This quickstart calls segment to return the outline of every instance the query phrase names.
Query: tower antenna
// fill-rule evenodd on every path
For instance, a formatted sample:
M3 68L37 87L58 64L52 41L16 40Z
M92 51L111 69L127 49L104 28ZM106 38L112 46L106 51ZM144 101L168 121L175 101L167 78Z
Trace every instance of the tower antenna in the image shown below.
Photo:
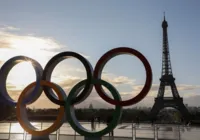
M164 13L164 21L165 19L165 11Z

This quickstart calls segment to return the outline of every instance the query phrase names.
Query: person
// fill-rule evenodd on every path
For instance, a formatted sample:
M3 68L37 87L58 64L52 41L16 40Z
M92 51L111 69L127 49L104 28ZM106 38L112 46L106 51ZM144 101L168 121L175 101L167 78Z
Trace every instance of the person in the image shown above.
M91 130L94 131L95 129L95 123L94 125L95 121L95 119L96 118L92 117L91 122Z
M185 121L183 117L181 117L181 123L185 125Z
M191 125L191 121L188 121L187 126L189 127Z
M151 119L151 124L153 127L154 121L154 119Z
M110 115L107 119L107 124L108 126L111 121L112 121L113 117L111 116ZM113 138L114 134L114 133L113 129L110 133L109 131L109 137L112 136Z
M136 116L136 122L139 126L139 118L140 117Z
M156 120L156 118L152 118L151 121L152 127L153 125Z
M98 116L97 119L98 123L98 127L100 127L100 116Z

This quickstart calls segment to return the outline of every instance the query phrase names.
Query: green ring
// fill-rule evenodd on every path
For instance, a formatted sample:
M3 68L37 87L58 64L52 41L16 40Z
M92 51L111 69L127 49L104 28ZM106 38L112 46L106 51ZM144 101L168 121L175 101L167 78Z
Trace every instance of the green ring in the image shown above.
M74 106L72 105L72 101L77 95L79 90L84 87L84 86L87 81L88 80L83 80L74 86L70 92L66 100L65 101L65 108L67 119L69 123L74 130L81 135L85 136L86 137L101 137L104 135L105 135L111 131L117 126L119 121L120 121L122 112L122 108L120 105L116 105L115 108L115 112L114 110L113 116L114 116L112 120L107 127L102 130L97 132L93 132L86 129L80 124L76 118L74 110ZM111 93L115 100L120 101L121 101L121 97L117 90L110 84L107 82L103 80L97 80L93 79L91 84L100 84L106 87Z

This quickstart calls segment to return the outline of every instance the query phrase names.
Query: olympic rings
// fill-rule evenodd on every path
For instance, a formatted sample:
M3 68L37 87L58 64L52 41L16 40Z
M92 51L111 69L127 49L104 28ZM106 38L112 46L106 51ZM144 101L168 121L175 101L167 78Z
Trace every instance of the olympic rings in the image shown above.
M25 96L30 89L36 85L36 82L34 82L30 84L22 91L18 100L16 108L17 110L17 117L20 124L27 132L34 135L39 136L47 135L59 129L63 123L65 119L65 117L64 106L60 106L58 115L55 122L48 128L44 130L40 131L36 131L38 130L29 122L27 115L26 108L26 104L23 103L23 100ZM47 86L53 88L57 95L60 100L65 100L66 96L65 92L57 85L53 83L45 81L40 81L40 85L43 86ZM37 100L35 98L35 100L33 102Z
M66 98L65 105L65 110L68 117L68 121L69 123L72 127L75 130L80 134L85 136L92 137L100 137L108 133L115 128L120 120L122 111L122 107L120 105L116 105L115 110L113 116L115 116L106 128L98 132L90 132L81 126L79 122L77 120L75 116L74 109L74 108L75 107L71 106L71 102L73 99L73 98L77 96L79 90L84 86L87 81L88 80L85 80L78 83L78 84L73 87L68 96L68 98ZM100 85L99 84L104 86L110 91L113 96L115 100L119 101L121 100L120 96L118 92L112 85L107 82L103 80L95 80L95 79L91 82L94 84Z
M140 93L135 97L134 97L131 99L124 101L117 101L110 98L106 94L100 84L95 84L95 88L100 97L109 103L115 105L128 106L136 103L140 101L146 96L150 89L152 84L152 72L151 67L147 60L141 53L136 50L130 48L122 47L120 48L116 48L109 51L102 56L97 63L94 70L94 78L96 79L100 79L101 77L102 70L105 65L109 60L117 55L122 54L128 54L133 55L137 57L141 60L144 65L146 72L146 81L144 86Z
M127 106L135 104L140 101L146 96L150 89L152 84L152 72L151 67L148 61L141 53L134 49L125 47L119 47L111 50L104 54L98 61L95 67L93 76L93 69L89 61L79 54L74 52L63 52L56 55L52 57L43 70L40 64L36 61L28 57L22 56L17 56L10 59L4 63L0 70L0 93L7 104L14 106L16 106L17 112L17 117L21 126L28 132L31 134L39 136L46 135L50 134L61 126L64 120L66 115L72 128L80 134L90 137L99 137L104 135L109 132L116 127L121 117L122 106ZM125 101L121 101L121 98L117 90L109 83L101 79L101 74L103 68L108 60L120 54L128 54L133 55L139 58L142 62L145 68L146 72L146 81L144 86L140 93L137 96ZM103 130L95 133L89 132L83 128L77 120L75 116L73 106L85 100L90 94L93 88L93 85L100 97L109 103L115 105L114 117L110 124ZM69 58L76 58L82 62L86 70L87 78L74 86L69 93L68 97L59 85L51 82L51 75L56 65L63 60ZM50 127L45 130L39 131L28 121L26 110L26 105L32 103L37 100L40 96L43 90L44 90L46 96L54 103L60 106L59 113L55 122ZM25 61L31 62L36 74L36 81L28 85L22 92L17 102L11 99L6 89L6 81L9 71L17 64ZM109 98L101 86L104 86L110 91L114 98L114 99ZM52 89L57 93L58 99L55 95ZM79 93L82 89L82 91L79 95Z

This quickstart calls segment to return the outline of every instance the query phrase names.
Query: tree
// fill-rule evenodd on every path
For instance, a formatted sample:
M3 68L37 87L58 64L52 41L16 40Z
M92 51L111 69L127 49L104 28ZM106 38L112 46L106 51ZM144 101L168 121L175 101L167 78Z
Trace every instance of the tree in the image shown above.
M16 113L15 108L15 107L5 104L1 99L0 102L0 111L2 112L0 116L0 121L2 121L6 120L11 119L15 116L15 111Z

